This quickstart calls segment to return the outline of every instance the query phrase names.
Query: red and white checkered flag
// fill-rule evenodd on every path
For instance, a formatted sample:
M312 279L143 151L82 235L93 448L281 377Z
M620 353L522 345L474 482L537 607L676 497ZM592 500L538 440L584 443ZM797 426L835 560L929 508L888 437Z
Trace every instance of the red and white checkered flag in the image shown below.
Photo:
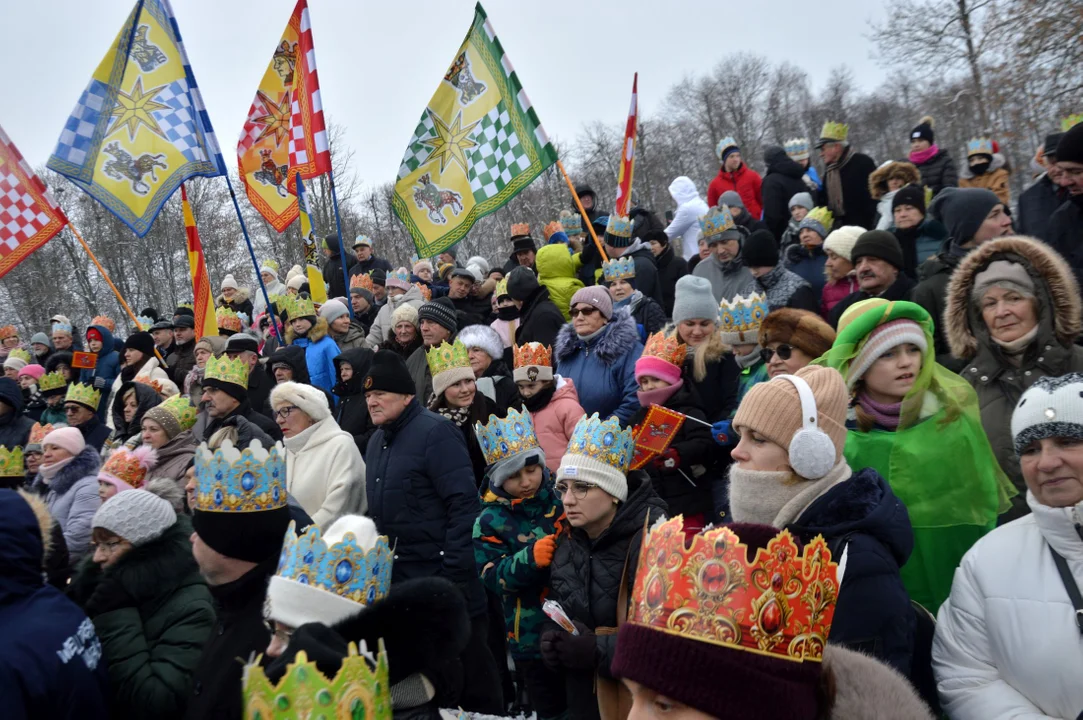
M306 0L299 0L297 7L300 12L300 29L297 53L297 70L300 74L299 81L294 84L292 99L289 144L290 173L300 171L302 178L307 179L329 172L331 168L329 145L319 85L310 16Z
M4 130L0 126L0 278L57 234L69 222L44 184L27 164Z

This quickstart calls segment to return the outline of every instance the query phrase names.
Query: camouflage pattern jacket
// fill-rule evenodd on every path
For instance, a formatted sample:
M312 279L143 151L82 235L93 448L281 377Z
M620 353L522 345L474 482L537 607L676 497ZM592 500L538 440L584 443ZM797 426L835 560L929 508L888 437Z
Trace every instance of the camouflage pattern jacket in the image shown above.
M509 499L487 488L482 499L482 510L474 525L473 538L475 559L483 585L501 598L507 639L513 658L540 659L540 633L545 617L541 605L548 591L549 569L536 566L533 550L535 541L547 535L558 533L565 522L564 510L546 470L544 480L538 492L530 499Z

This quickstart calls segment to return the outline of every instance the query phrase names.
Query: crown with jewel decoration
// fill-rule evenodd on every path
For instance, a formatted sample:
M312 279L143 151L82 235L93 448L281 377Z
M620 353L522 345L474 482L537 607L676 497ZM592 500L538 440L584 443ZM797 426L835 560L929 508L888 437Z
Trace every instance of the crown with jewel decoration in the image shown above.
M149 331L150 327L154 325L155 321L151 317L141 315L136 318L137 329L141 331Z
M1083 123L1083 114L1072 114L1061 120L1061 131L1066 132L1078 124Z
M206 512L239 513L267 511L287 507L285 452L280 442L267 450L254 439L248 449L238 450L227 438L218 449L212 452L206 443L201 444L194 456L195 492L195 510Z
M46 374L41 377L38 382L38 387L40 392L44 392L62 389L67 387L68 381L61 371L55 371Z
M248 385L249 367L248 363L241 357L231 358L224 354L220 357L210 356L207 361L204 374L205 380L214 380L239 386L247 389Z
M509 296L508 289L508 280L506 277L498 281L496 285L495 292L495 296L498 300L502 297Z
M218 328L236 333L242 331L242 322L240 317L236 312L229 308L225 307L219 307L216 311L216 320Z
M546 240L549 241L553 234L559 232L563 232L563 227L561 223L557 221L553 221L546 224L543 229L543 233Z
M18 337L18 330L11 324L0 327L0 341L11 337Z
M141 445L133 450L122 447L118 448L111 453L99 471L99 476L106 475L124 482L132 488L138 489L143 486L148 473L157 464L157 453L150 445Z
M634 441L632 428L621 429L620 421L614 416L602 421L597 412L589 417L582 417L575 426L568 445L565 457L572 455L590 458L608 465L624 473L628 472L634 452Z
M622 279L632 279L636 276L634 258L627 256L622 257L602 262L603 275L605 282L612 282Z
M79 383L74 383L68 386L67 392L65 398L65 403L77 403L86 407L97 412L101 397L101 392L95 389L90 385L86 385Z
M315 317L317 314L314 303L311 298L300 296L292 296L288 305L288 314L287 319L290 321L301 318Z
M359 273L350 277L350 289L352 290L358 288L373 292L373 283L371 274L367 273Z
M529 412L522 413L511 407L505 418L499 418L495 415L490 415L487 424L475 423L474 430L488 466L518 455L532 452L537 453L540 449L533 422Z
M388 288L397 288L407 292L411 286L410 277L410 273L404 268L399 268L394 271L386 274L385 285Z
M758 343L758 334L760 325L769 312L766 296L761 293L754 293L747 298L740 295L735 296L732 301L724 298L720 303L720 315L719 320L720 334L723 342L732 345Z
M523 381L527 382L548 381L553 379L552 354L550 347L537 342L531 342L520 346L513 343L513 379L517 382Z
M71 335L73 331L73 325L69 323L61 322L56 322L52 324L51 329L53 333L58 333L56 332L65 333Z
M581 216L577 213L573 213L567 210L562 210L560 214L559 220L564 232L570 237L583 234Z
M610 237L626 239L630 238L632 233L632 223L626 215L624 217L614 214L609 217L605 232L606 236Z
M312 524L299 538L295 531L295 525L293 521L285 535L276 575L281 578L332 594L361 605L371 605L387 596L391 583L393 554L386 536L378 536L371 548L364 547L354 532L346 532L340 540L328 546L319 527Z
M468 351L465 345L458 340L451 344L444 342L428 350L426 356L431 373L434 377L438 374L450 370L470 367Z
M113 319L103 315L98 315L93 318L90 325L99 325L104 327L111 332L115 332L116 328L116 324Z
M245 706L244 718L251 720L308 720L312 718L360 718L366 720L392 720L392 706L387 656L381 639L377 658L371 658L363 641L359 652L356 643L350 642L340 668L333 678L326 677L303 651L299 651L277 684L270 682L260 664L261 656L244 668L242 692Z
M784 146L784 150L789 157L794 160L802 160L810 158L810 144L809 139L805 137L799 138L792 138L785 141Z
M432 292L431 288L423 283L419 282L414 284L414 286L417 287L422 296L423 300L427 302L431 300L432 296Z
M198 409L192 406L187 394L178 394L170 397L157 406L157 410L164 411L176 421L178 426L178 433L191 428L195 424L198 413Z
M994 152L992 140L989 138L973 138L967 142L967 157L975 155L982 154L993 156Z
M748 561L748 546L727 526L713 527L697 533L687 545L683 516L678 516L644 531L628 623L690 640L793 662L821 662L831 628L839 589L838 565L833 561L825 539L819 535L801 549L788 530L782 530Z
M511 225L511 235L512 239L522 236L530 236L530 227L528 223L515 223Z
M656 357L679 368L683 365L687 355L687 345L680 341L676 333L667 336L663 330L649 336L642 355Z
M35 422L31 429L27 443L27 446L36 445L40 446L45 436L54 430L54 426L50 423L43 425L39 422Z
M14 348L8 353L8 358L19 359L28 364L31 362L30 352L23 348Z
M826 233L830 232L833 225L834 217L832 212L826 207L816 207L807 213L806 219L810 218L815 221L820 223L824 229Z
M10 478L11 477L25 477L26 471L24 463L24 457L23 448L19 446L15 446L10 450L5 446L0 446L0 477Z
M726 150L732 147L737 147L738 145L736 140L731 136L727 136L718 142L716 149L716 155L721 160Z
M848 136L849 128L848 124L832 121L826 121L822 127L818 143L823 144L835 142L844 143L848 141Z
M739 239L740 234L736 227L731 213L728 206L721 205L711 209L706 215L700 217L699 221L702 237L709 245L713 242L720 242L724 240Z

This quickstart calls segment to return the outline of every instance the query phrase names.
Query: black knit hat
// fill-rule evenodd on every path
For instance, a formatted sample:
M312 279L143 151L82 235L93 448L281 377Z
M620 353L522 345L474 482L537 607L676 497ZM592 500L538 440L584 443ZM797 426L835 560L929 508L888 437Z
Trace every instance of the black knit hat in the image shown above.
M1056 157L1058 162L1068 162L1083 163L1083 122L1080 122L1068 130L1059 141L1057 146Z
M194 509L192 519L193 528L203 542L221 555L249 562L259 563L279 555L285 533L291 520L289 506L256 512L210 512Z
M160 316L156 308L151 307L147 307L140 311L140 315L151 319L156 322Z
M1042 151L1044 156L1048 157L1051 156L1056 156L1058 144L1064 135L1064 132L1054 132L1046 136L1043 145Z
M189 307L183 306L177 306L173 313L174 317L179 316L189 316L194 318L195 314L193 309Z
M901 205L908 205L917 208L924 215L926 211L925 202L925 191L923 187L913 184L909 184L900 189L896 192L892 201L892 212Z
M513 253L517 253L521 251L536 251L537 249L534 239L528 235L524 236L518 236L512 240L513 248Z
M386 271L380 268L376 268L371 273L373 285L384 287L386 284Z
M433 300L422 305L418 312L418 321L427 319L440 325L453 334L457 332L456 308L451 300L445 296Z
M539 283L535 274L530 268L522 266L517 266L507 275L507 290L508 294L513 300L524 301L528 299L539 287Z
M928 141L931 144L935 142L934 137L932 117L927 116L922 118L920 123L911 131L910 137L910 141L919 139Z
M902 249L896 237L890 232L883 230L872 230L864 233L860 236L855 244L851 256L855 266L861 257L871 257L881 259L901 270L904 264Z
M767 230L761 229L755 231L744 241L741 251L741 256L746 267L775 267L779 261L779 252L777 243L772 233Z
M408 395L416 395L416 386L404 361L400 355L390 350L379 350L375 354L368 372L364 379L362 386L365 391L380 391Z
M650 230L643 235L642 239L644 243L649 243L653 241L657 241L664 247L669 244L669 237L664 230Z
M957 188L949 187L941 190L929 206L929 214L945 226L950 237L960 244L967 242L972 239L989 214L1001 201L997 195L987 188Z
M225 393L242 404L248 397L248 393L247 388L240 385L215 378L206 378L202 383L202 388L211 388L219 390Z
M149 357L154 355L155 345L153 336L149 332L141 331L129 336L125 342L124 349L136 349Z

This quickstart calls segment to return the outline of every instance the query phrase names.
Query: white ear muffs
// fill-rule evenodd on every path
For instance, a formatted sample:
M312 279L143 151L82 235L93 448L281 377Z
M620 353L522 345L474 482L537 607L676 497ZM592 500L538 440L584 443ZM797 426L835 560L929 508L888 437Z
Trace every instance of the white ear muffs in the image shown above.
M789 464L799 476L812 480L818 480L827 475L835 465L836 449L830 437L818 427L818 413L815 398L811 388L805 380L797 376L785 374L775 377L787 380L797 389L801 405L802 419L802 428L794 435L788 448Z

